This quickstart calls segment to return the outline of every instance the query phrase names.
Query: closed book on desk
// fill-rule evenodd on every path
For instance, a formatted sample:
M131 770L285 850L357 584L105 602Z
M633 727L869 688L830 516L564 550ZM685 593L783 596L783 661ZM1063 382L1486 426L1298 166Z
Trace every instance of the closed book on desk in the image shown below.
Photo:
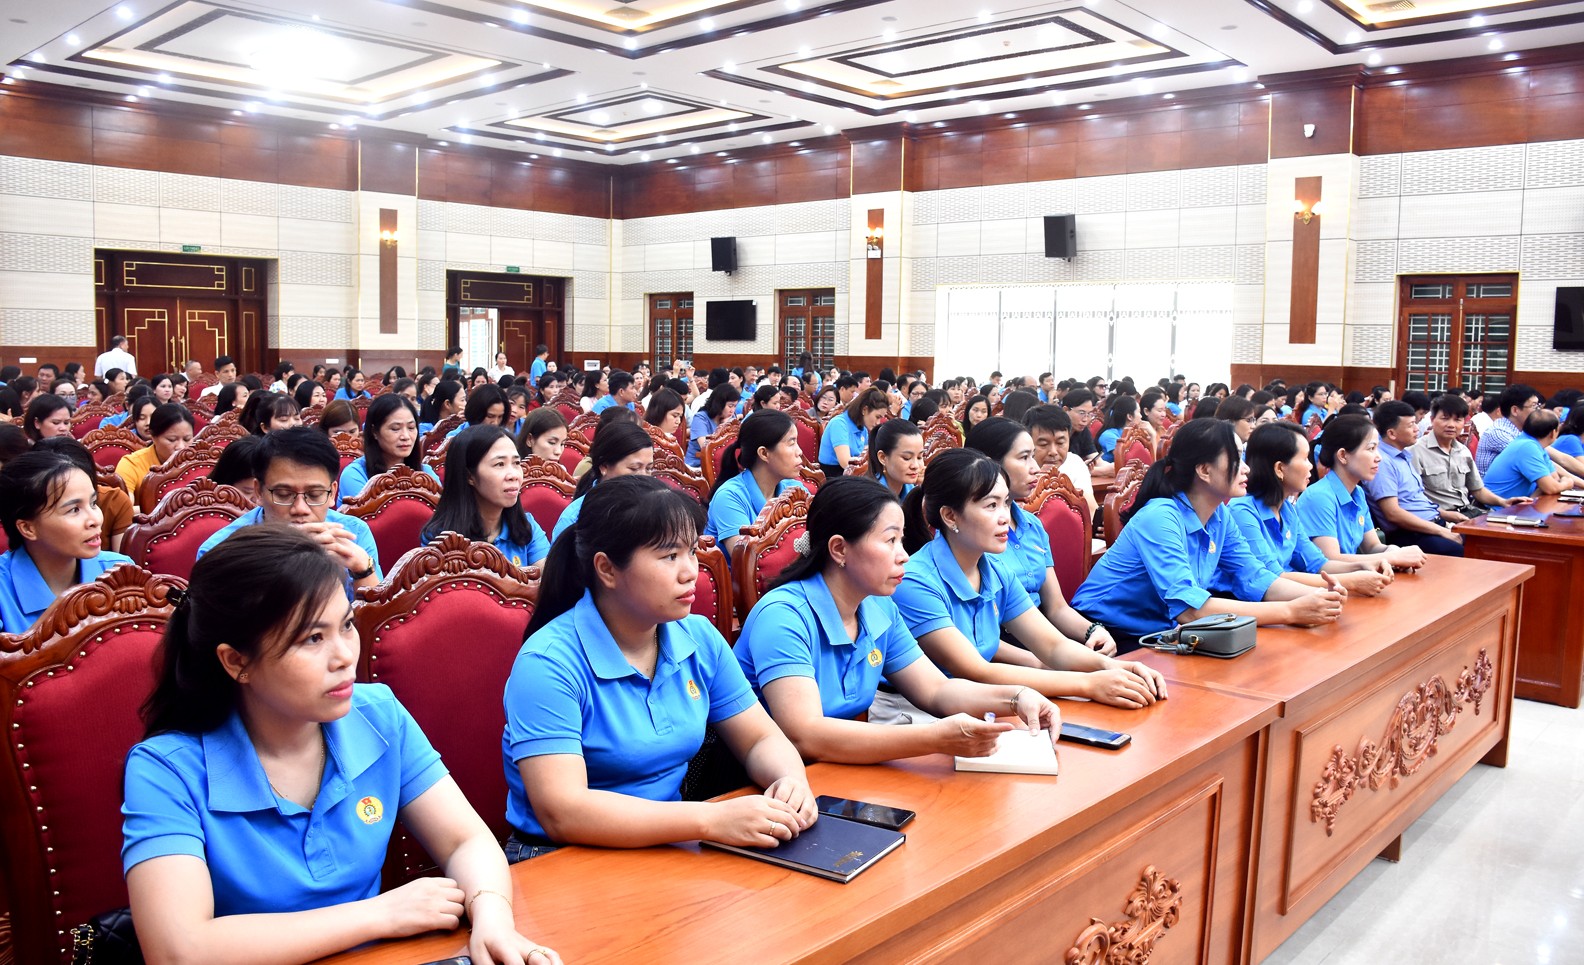
M1493 523L1502 523L1521 526L1546 526L1550 517L1550 513L1540 511L1530 505L1518 505L1496 509L1487 515L1487 519Z
M896 831L833 817L821 816L816 823L791 840L772 848L757 848L703 841L704 846L734 853L806 873L847 883L905 841L905 835Z
M1020 728L1002 733L999 737L996 751L989 756L971 758L955 757L955 770L968 771L1052 775L1058 774L1058 761L1047 730L1042 730L1033 736L1026 730Z

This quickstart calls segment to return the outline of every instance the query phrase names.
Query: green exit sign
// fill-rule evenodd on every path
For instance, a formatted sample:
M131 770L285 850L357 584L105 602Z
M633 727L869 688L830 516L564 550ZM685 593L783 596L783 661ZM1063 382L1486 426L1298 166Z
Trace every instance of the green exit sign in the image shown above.
M181 246L181 251L184 253L196 253L201 251L202 249L200 245L192 244L185 244Z
M506 273L521 273L521 266L510 266L510 265L505 268Z

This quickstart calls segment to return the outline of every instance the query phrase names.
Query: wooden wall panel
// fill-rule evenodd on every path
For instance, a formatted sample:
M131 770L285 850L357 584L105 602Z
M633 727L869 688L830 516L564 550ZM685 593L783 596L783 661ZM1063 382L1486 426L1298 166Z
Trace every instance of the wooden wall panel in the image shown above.
M380 138L363 137L359 144L359 182L361 190L406 195L413 195L416 190L416 148L414 144Z
M851 147L851 194L861 194L900 190L903 186L903 173L904 155L902 135L898 132L861 140L855 138Z
M654 164L611 169L615 217L623 219L742 207L848 198L850 188L849 149L840 138L823 138L813 142L802 142L797 149L785 144L752 153L732 152L732 157L698 156L678 165Z
M1271 102L1269 152L1272 158L1296 157L1348 153L1353 147L1353 84L1347 83L1311 89L1280 90L1273 93ZM1305 137L1303 129L1305 124L1314 124L1315 130L1313 137Z

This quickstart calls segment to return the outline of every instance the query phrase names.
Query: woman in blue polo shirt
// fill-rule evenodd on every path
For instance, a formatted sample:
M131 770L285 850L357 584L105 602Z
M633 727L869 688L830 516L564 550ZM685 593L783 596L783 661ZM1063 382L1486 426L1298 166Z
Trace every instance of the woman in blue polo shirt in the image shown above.
M516 566L538 565L549 554L549 543L538 523L519 504L523 478L516 440L500 425L473 426L453 440L446 455L446 472L441 498L429 523L423 528L422 537L425 543L450 530L469 539L494 544Z
M501 426L506 424L508 401L504 392L499 387L492 384L475 387L468 395L464 410L464 422L446 434L449 439L472 426L486 425Z
M846 476L823 485L811 503L805 536L798 539L799 557L783 570L774 587L752 608L733 653L776 721L806 759L864 764L934 753L981 757L993 752L999 734L1011 729L1014 716L1031 729L1047 729L1053 742L1060 733L1060 716L1053 704L1029 687L987 684L946 676L922 654L891 597L904 576L903 513L889 491L869 480ZM886 686L940 719L907 728L866 722L884 675Z
M791 418L778 410L767 409L756 412L742 423L737 439L725 451L721 473L708 501L708 516L704 534L715 538L730 561L732 548L740 537L740 529L755 522L768 500L793 488L804 488L798 476L803 461L796 428Z
M825 425L821 437L819 453L820 465L829 480L845 474L851 461L863 455L867 447L869 431L889 415L889 401L884 391L872 387L855 395L844 412L831 418Z
M1017 580L1053 626L1064 635L1108 656L1116 653L1117 645L1110 633L1099 623L1090 621L1071 607L1056 575L1049 536L1039 518L1021 507L1039 482L1040 468L1031 434L1021 424L995 416L977 425L967 435L965 446L983 453L1002 467L1008 483L1010 528L1003 558Z
M104 528L94 480L64 453L38 450L24 453L6 462L0 473L0 520L11 549L0 557L0 630L9 633L26 633L61 593L80 583L89 582L116 565L130 561L129 557L102 548L109 538Z
M725 640L706 618L690 614L697 578L696 542L703 512L696 502L650 476L613 478L588 493L588 512L553 546L526 642L515 662L503 696L507 720L502 746L508 787L507 818L515 830L506 848L511 861L531 857L562 844L637 847L699 839L766 847L790 839L811 825L817 814L801 758L759 704ZM684 772L704 741L706 726L712 726L764 793L720 802L684 802L679 799Z
M1047 696L1075 696L1124 707L1143 707L1166 695L1165 682L1156 671L1136 662L1123 662L1094 651L1061 633L1038 611L1005 557L1010 523L1008 488L1004 471L981 452L956 447L938 455L905 505L906 545L912 555L895 600L906 624L927 655L947 674L988 683L1027 686ZM871 717L917 719L918 712L895 695L882 694ZM1022 646L1002 641L1003 628L1014 634Z
M1073 606L1080 612L1109 626L1125 650L1138 646L1136 638L1211 614L1228 613L1253 616L1260 625L1288 624L1304 626L1333 622L1340 616L1343 594L1304 586L1270 572L1250 550L1224 503L1245 493L1244 474L1233 426L1217 419L1190 420L1178 430L1167 456L1155 462L1146 474L1133 507L1116 543L1100 558L1074 596Z
M649 475L653 467L653 441L646 431L635 422L623 420L601 426L589 451L590 469L580 478L572 501L558 518L551 539L556 540L578 520L586 495L603 480L629 475Z
M905 499L922 479L924 467L922 433L918 425L904 418L887 419L872 432L867 455L871 477L886 487L898 500Z
M1098 438L1097 444L1104 462L1112 463L1116 461L1115 450L1122 434L1125 430L1141 422L1138 403L1128 396L1119 396L1110 405L1103 430Z
M336 390L333 399L349 401L357 399L370 399L370 393L366 391L366 379L364 374L361 370L353 369L347 376L345 383Z
M741 397L739 390L729 384L723 382L711 390L702 407L693 415L689 427L689 441L684 460L692 468L699 469L702 465L702 446L717 430L721 422L728 418L727 410L733 411Z
M144 707L147 738L132 749L125 764L122 859L138 938L147 960L224 961L246 947L253 962L295 965L367 942L456 927L465 913L472 923L467 950L475 962L523 959L530 965L555 965L560 958L515 932L510 874L490 831L470 805L415 722L384 685L353 684L360 643L341 585L342 568L309 536L287 526L259 526L240 531L200 559L164 633L159 680ZM383 894L378 890L391 832L398 820L431 848L444 876L420 879Z
M1309 485L1311 443L1298 424L1284 420L1256 428L1249 437L1246 453L1248 469L1247 494L1230 500L1228 507L1251 552L1272 572L1295 582L1313 586L1339 585L1350 593L1375 597L1393 581L1391 568L1380 555L1328 560L1308 537L1294 503Z
M1374 478L1380 464L1378 432L1366 416L1337 416L1327 424L1316 445L1320 463L1331 471L1305 490L1296 502L1297 516L1305 532L1327 559L1339 560L1356 555L1381 555L1394 569L1418 569L1424 565L1426 555L1419 547L1398 547L1382 543L1373 525L1363 484Z
M371 479L399 465L403 465L426 474L439 483L439 475L423 462L419 446L418 409L412 401L400 393L384 393L372 402L365 417L362 435L364 455L348 464L340 475L337 490L338 506L363 491Z

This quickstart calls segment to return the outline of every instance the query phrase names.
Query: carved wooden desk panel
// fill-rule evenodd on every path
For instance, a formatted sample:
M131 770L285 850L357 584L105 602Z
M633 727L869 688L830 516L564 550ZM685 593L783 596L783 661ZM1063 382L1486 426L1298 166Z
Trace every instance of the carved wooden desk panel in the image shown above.
M1283 715L1269 731L1263 811L1258 833L1257 893L1250 960L1261 961L1479 761L1504 765L1513 683L1520 586L1532 569L1503 563L1433 558L1425 574L1402 575L1383 598L1350 600L1339 625L1309 630L1262 628L1257 649L1231 662L1151 653L1142 658L1173 679L1277 700Z
M949 758L937 755L874 768L819 764L809 770L815 791L915 809L906 844L846 886L690 845L623 852L573 848L514 866L519 928L576 963L783 963L992 961L1007 963L1096 962L1125 951L1140 963L1242 962L1250 898L1250 843L1257 806L1256 784L1266 730L1277 714L1273 701L1184 686L1169 700L1140 713L1084 704L1063 705L1069 719L1135 734L1133 744L1118 753L1064 744L1059 778L953 772ZM422 963L457 953L461 942L455 933L380 946L332 959L338 963Z
M1520 621L1516 697L1578 708L1584 695L1584 610L1577 603L1584 600L1584 519L1552 518L1547 529L1520 528L1491 522L1483 517L1455 528L1463 536L1468 557L1533 565L1536 573L1525 589ZM1537 508L1551 512L1571 505L1551 496L1542 498Z

